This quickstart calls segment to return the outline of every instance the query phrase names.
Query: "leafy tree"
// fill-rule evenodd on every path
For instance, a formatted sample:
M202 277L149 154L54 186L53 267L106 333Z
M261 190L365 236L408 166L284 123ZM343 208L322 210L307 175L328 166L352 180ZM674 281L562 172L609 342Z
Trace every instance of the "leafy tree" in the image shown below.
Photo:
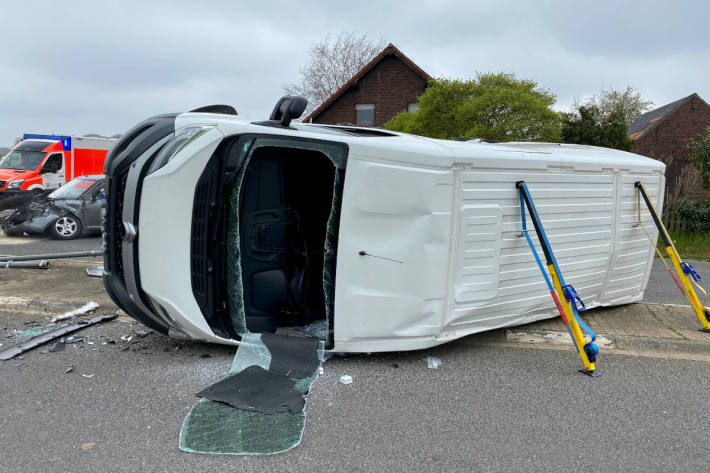
M377 41L369 39L366 34L359 35L354 32L342 32L333 39L329 33L323 41L316 42L308 50L309 59L306 65L300 69L301 80L297 83L285 84L284 89L288 95L301 95L309 101L305 116L325 101L380 52L386 46L383 38Z
M418 99L419 109L414 112L404 111L397 115L384 126L388 129L437 138L450 139L460 137L507 141L559 141L562 120L560 114L551 109L556 99L555 95L544 89L539 88L535 81L516 78L514 74L504 73L478 73L475 79L466 81L443 79L432 81L428 90Z
M567 143L572 143L606 147L630 151L634 142L628 136L628 128L624 120L624 112L620 109L615 110L607 115L595 105L579 106L577 113L568 114L567 120L562 129L563 141Z
M655 104L651 101L642 99L640 94L636 88L629 86L624 90L616 90L612 88L602 88L599 94L594 96L587 102L582 104L575 100L574 108L578 110L582 106L590 107L595 106L603 119L610 117L613 114L620 114L624 123L628 126L632 123L642 114L650 109Z
M710 126L707 129L695 138L688 140L688 157L690 161L698 170L702 177L704 188L710 188Z

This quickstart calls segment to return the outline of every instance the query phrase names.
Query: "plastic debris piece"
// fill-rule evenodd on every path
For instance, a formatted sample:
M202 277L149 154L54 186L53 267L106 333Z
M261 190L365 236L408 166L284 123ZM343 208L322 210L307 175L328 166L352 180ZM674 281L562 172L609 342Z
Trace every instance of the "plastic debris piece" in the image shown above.
M83 443L81 447L83 451L87 451L93 448L98 443L94 442L90 442L86 443Z
M93 378L95 374L91 373L93 374L83 374L82 372L82 377L89 378Z
M125 342L130 343L133 338L133 336L125 335L121 337L121 340Z
M139 337L143 338L149 335L150 333L151 332L142 329L138 329L134 331L135 335L139 336Z
M78 343L82 343L85 341L85 337L77 336L70 336L65 339L65 343L68 344Z
M346 385L352 384L353 380L352 376L348 375L342 375L339 380L340 383Z
M324 368L321 366L319 366L318 369L319 375L323 375L324 373Z
M65 370L65 374L67 374L73 371L74 367L72 366L70 366Z
M431 356L427 356L427 365L429 369L438 369L442 364L442 362L440 358Z
M64 342L65 341L60 341L56 343L50 348L49 348L48 352L59 352L64 350L66 346Z
M81 321L73 324L68 324L60 327L54 330L32 338L26 342L14 346L6 349L0 352L0 360L8 360L24 352L37 347L62 336L82 329L98 323L115 319L118 314L101 314L90 319Z
M80 308L69 311L61 315L55 317L50 321L53 323L73 317L91 312L99 307L98 303L91 301L80 307Z
M86 274L91 277L103 277L103 272L104 268L103 265L99 265L101 266L98 266L86 268Z

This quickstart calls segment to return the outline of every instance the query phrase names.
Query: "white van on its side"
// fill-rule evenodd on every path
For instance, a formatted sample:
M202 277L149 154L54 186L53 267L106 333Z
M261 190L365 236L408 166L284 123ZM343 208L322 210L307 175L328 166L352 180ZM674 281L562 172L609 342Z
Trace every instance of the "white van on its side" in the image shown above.
M270 121L254 122L231 113L229 107L153 117L128 132L111 153L106 164L109 205L106 223L105 286L116 302L130 315L161 332L218 343L237 344L244 331L272 331L281 326L320 326L327 348L339 352L368 352L421 349L479 332L558 316L555 306L521 230L520 203L516 182L526 181L562 270L589 308L642 300L654 253L637 221L636 181L642 181L657 208L663 208L664 164L632 153L578 145L438 140L368 128L291 123L302 103L291 97L279 102ZM643 207L642 219L652 228L650 215Z

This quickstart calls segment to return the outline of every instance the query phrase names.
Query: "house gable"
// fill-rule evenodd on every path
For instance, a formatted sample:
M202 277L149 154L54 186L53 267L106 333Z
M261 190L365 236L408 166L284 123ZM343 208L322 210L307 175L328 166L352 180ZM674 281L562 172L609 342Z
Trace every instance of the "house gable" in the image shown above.
M357 108L369 108L365 105L374 105L374 119L373 126L380 127L398 113L405 110L423 94L431 77L397 49L394 45L390 44L325 102L304 119L305 122L328 124L346 123L357 124Z
M632 133L633 125L629 127L630 137L635 140L633 147L633 152L647 156L658 158L671 158L682 159L686 156L688 140L696 137L710 126L710 106L695 93L685 98L667 105L656 110L671 109L651 117L644 128ZM653 111L643 115L639 120L651 114L657 111Z

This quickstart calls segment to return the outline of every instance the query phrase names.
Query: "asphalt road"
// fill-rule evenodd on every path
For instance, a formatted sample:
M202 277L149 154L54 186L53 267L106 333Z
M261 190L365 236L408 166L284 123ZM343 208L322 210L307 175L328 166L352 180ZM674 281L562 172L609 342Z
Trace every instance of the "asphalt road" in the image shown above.
M349 471L623 471L707 471L710 455L706 446L708 427L707 394L710 388L710 363L604 355L602 377L593 379L577 373L578 361L572 352L480 346L475 336L426 351L332 358L324 364L325 374L314 383L307 405L307 424L301 446L277 456L242 457L187 454L178 449L178 434L185 415L197 399L194 394L217 380L227 369L235 351L227 347L180 342L153 333L132 346L135 350L120 351L125 344L101 345L106 336L115 339L136 329L123 320L87 329L81 333L95 343L70 345L63 352L42 354L40 349L25 354L25 359L0 362L0 445L2 470L10 472L62 471L81 472L110 471L132 472ZM0 316L0 328L22 326L17 316ZM426 355L440 356L444 364L437 370L427 369ZM337 381L342 374L352 375L354 382L346 387ZM93 442L96 446L84 451L82 445Z
M682 304L687 305L688 303L684 295L680 292L678 288L660 259L656 258L654 262L644 298L645 302L673 304ZM704 261L688 261L705 280L700 284L706 286L706 290L710 289L706 282L710 279L710 262ZM701 294L697 295L702 298Z

